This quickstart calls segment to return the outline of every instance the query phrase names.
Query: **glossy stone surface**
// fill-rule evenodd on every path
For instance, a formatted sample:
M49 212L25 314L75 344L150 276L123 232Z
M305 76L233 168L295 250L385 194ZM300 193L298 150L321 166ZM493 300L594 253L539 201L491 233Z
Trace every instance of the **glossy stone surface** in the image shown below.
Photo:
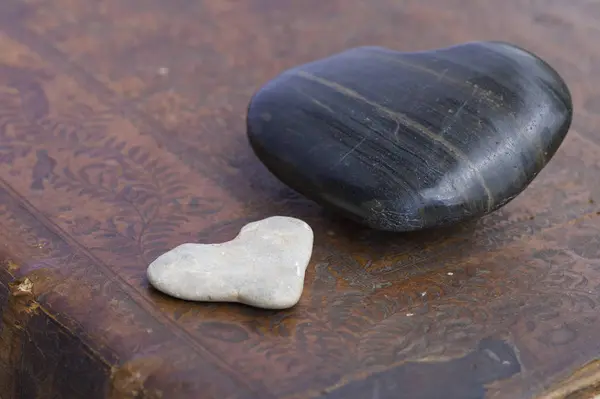
M572 101L567 85L554 69L534 54L510 44L499 42L473 42L435 50L405 53L378 47L360 47L289 69L265 84L253 97L248 108L247 125L250 144L259 158L274 175L287 185L324 206L372 228L391 231L407 231L447 225L485 215L503 206L522 192L555 154L570 127L572 119Z

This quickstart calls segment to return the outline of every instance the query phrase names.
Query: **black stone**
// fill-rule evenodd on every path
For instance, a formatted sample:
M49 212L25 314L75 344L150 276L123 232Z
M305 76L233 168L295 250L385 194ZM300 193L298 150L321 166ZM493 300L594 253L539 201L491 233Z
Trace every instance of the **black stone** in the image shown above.
M290 69L265 84L253 97L248 107L247 124L249 141L257 156L273 174L290 187L309 198L356 221L376 229L392 231L407 231L447 225L485 215L503 206L522 192L554 155L569 130L572 119L572 99L567 85L555 70L539 57L514 45L500 42L474 42L428 51L404 53L378 47L360 47Z

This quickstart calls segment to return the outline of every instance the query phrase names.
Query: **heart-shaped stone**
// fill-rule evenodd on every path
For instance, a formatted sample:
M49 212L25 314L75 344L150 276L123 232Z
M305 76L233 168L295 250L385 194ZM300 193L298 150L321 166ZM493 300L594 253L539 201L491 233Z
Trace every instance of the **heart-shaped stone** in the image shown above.
M503 206L522 192L555 154L570 128L573 110L569 89L557 72L543 60L530 52L510 44L498 42L473 42L435 50L405 53L378 47L360 47L290 69L268 82L253 96L248 109L247 124L249 141L258 157L274 175L290 187L321 204L373 228L392 231L407 231L448 225L487 214Z
M157 289L176 298L194 301L227 302L236 302L267 309L282 309L294 306L300 299L303 289L305 272L311 258L313 245L313 232L309 225L301 220L289 217L275 216L248 224L241 229L237 237L227 243L201 244L191 243L183 244L163 254L150 264L147 271L148 280Z

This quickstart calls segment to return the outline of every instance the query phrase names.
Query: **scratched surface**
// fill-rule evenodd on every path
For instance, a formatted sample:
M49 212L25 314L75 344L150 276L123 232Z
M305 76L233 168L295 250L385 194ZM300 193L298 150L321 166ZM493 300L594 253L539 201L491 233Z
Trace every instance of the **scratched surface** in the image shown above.
M0 2L0 319L0 388L3 398L313 398L440 398L561 398L593 391L600 378L593 361L600 353L600 120L600 2L591 0L508 0L500 3L453 0L307 0L300 2L273 0L104 0L4 0ZM255 89L284 69L358 45L380 45L403 51L430 49L466 41L490 39L511 41L547 59L569 83L576 111L572 129L555 157L525 192L499 211L479 221L444 231L401 235L379 234L330 216L274 179L252 154L245 135L245 109ZM297 308L272 313L235 305L184 303L150 290L144 274L147 264L161 253L183 242L211 242L232 239L246 222L276 214L304 218L315 230L315 252L307 272L305 291Z

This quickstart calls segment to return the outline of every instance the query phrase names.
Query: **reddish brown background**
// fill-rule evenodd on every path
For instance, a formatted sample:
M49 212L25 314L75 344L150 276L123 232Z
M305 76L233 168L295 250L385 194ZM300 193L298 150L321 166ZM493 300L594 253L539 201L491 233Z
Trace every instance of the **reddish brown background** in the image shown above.
M471 397L493 398L562 398L600 382L594 360L600 353L600 143L600 2L593 0L510 0L493 2L454 0L209 0L1 0L0 5L0 246L0 302L3 313L0 336L0 395L4 398L301 398L341 392L348 385L357 396L418 398L426 389ZM513 41L545 58L564 76L572 91L576 111L573 127L559 152L530 188L503 209L479 221L449 231L403 235L379 234L336 219L276 181L252 154L245 137L245 110L253 91L282 70L356 45L381 45L406 52L486 39ZM231 239L246 222L275 214L303 217L315 230L315 252L307 272L305 291L297 308L273 313L236 305L183 303L149 289L144 269L158 254L186 241L209 242ZM472 379L477 347L486 338L505 345L519 361L506 379L484 370L484 380ZM389 388L385 378L399 382L400 388Z

